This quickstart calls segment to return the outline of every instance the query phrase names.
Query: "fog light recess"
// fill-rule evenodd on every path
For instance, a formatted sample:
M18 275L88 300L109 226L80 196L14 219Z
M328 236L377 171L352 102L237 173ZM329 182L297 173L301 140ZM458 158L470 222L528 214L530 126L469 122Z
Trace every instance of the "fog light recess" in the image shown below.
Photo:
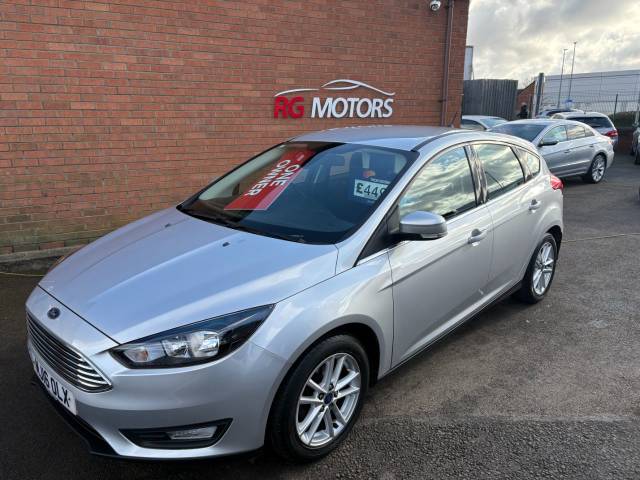
M131 429L121 430L121 432L126 438L140 447L160 449L175 449L202 448L212 446L223 436L231 422L231 419L224 419L213 422L200 424L171 427L144 429Z

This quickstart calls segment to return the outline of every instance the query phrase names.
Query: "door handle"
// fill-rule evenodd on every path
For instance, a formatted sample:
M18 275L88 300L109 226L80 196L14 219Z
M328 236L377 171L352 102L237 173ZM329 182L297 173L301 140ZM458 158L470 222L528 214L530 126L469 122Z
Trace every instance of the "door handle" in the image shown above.
M534 211L540 208L542 204L541 203L541 202L536 199L533 199L530 204L529 206L529 210L532 211Z
M566 154L570 154L571 152L571 150L567 150L563 152Z
M487 234L487 229L483 230L475 229L471 232L471 236L468 239L468 244L474 244L479 242L485 238Z

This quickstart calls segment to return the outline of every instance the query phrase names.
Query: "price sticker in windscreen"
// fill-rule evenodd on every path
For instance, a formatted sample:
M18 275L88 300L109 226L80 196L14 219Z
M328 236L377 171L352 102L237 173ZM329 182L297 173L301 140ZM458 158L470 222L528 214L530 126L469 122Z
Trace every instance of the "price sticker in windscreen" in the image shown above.
M353 194L354 196L374 201L378 199L386 190L388 183L380 180L376 181L372 181L359 179L355 179L354 186Z

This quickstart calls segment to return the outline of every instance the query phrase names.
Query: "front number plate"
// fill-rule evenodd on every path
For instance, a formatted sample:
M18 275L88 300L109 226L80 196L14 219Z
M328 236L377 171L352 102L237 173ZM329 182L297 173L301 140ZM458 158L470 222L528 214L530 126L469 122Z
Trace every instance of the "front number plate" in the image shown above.
M38 377L50 395L60 403L68 410L75 415L77 413L75 399L73 395L69 389L63 385L62 381L58 379L57 375L52 374L48 367L43 366L42 362L34 355L32 359L35 372Z

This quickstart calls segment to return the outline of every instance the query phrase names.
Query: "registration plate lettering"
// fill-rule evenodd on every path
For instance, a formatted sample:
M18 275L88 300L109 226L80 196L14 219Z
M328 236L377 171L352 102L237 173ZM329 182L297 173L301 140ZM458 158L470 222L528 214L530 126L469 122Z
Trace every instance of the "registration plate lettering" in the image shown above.
M49 394L73 414L77 414L75 400L73 395L67 387L44 367L38 359L34 357L32 360L35 372Z

